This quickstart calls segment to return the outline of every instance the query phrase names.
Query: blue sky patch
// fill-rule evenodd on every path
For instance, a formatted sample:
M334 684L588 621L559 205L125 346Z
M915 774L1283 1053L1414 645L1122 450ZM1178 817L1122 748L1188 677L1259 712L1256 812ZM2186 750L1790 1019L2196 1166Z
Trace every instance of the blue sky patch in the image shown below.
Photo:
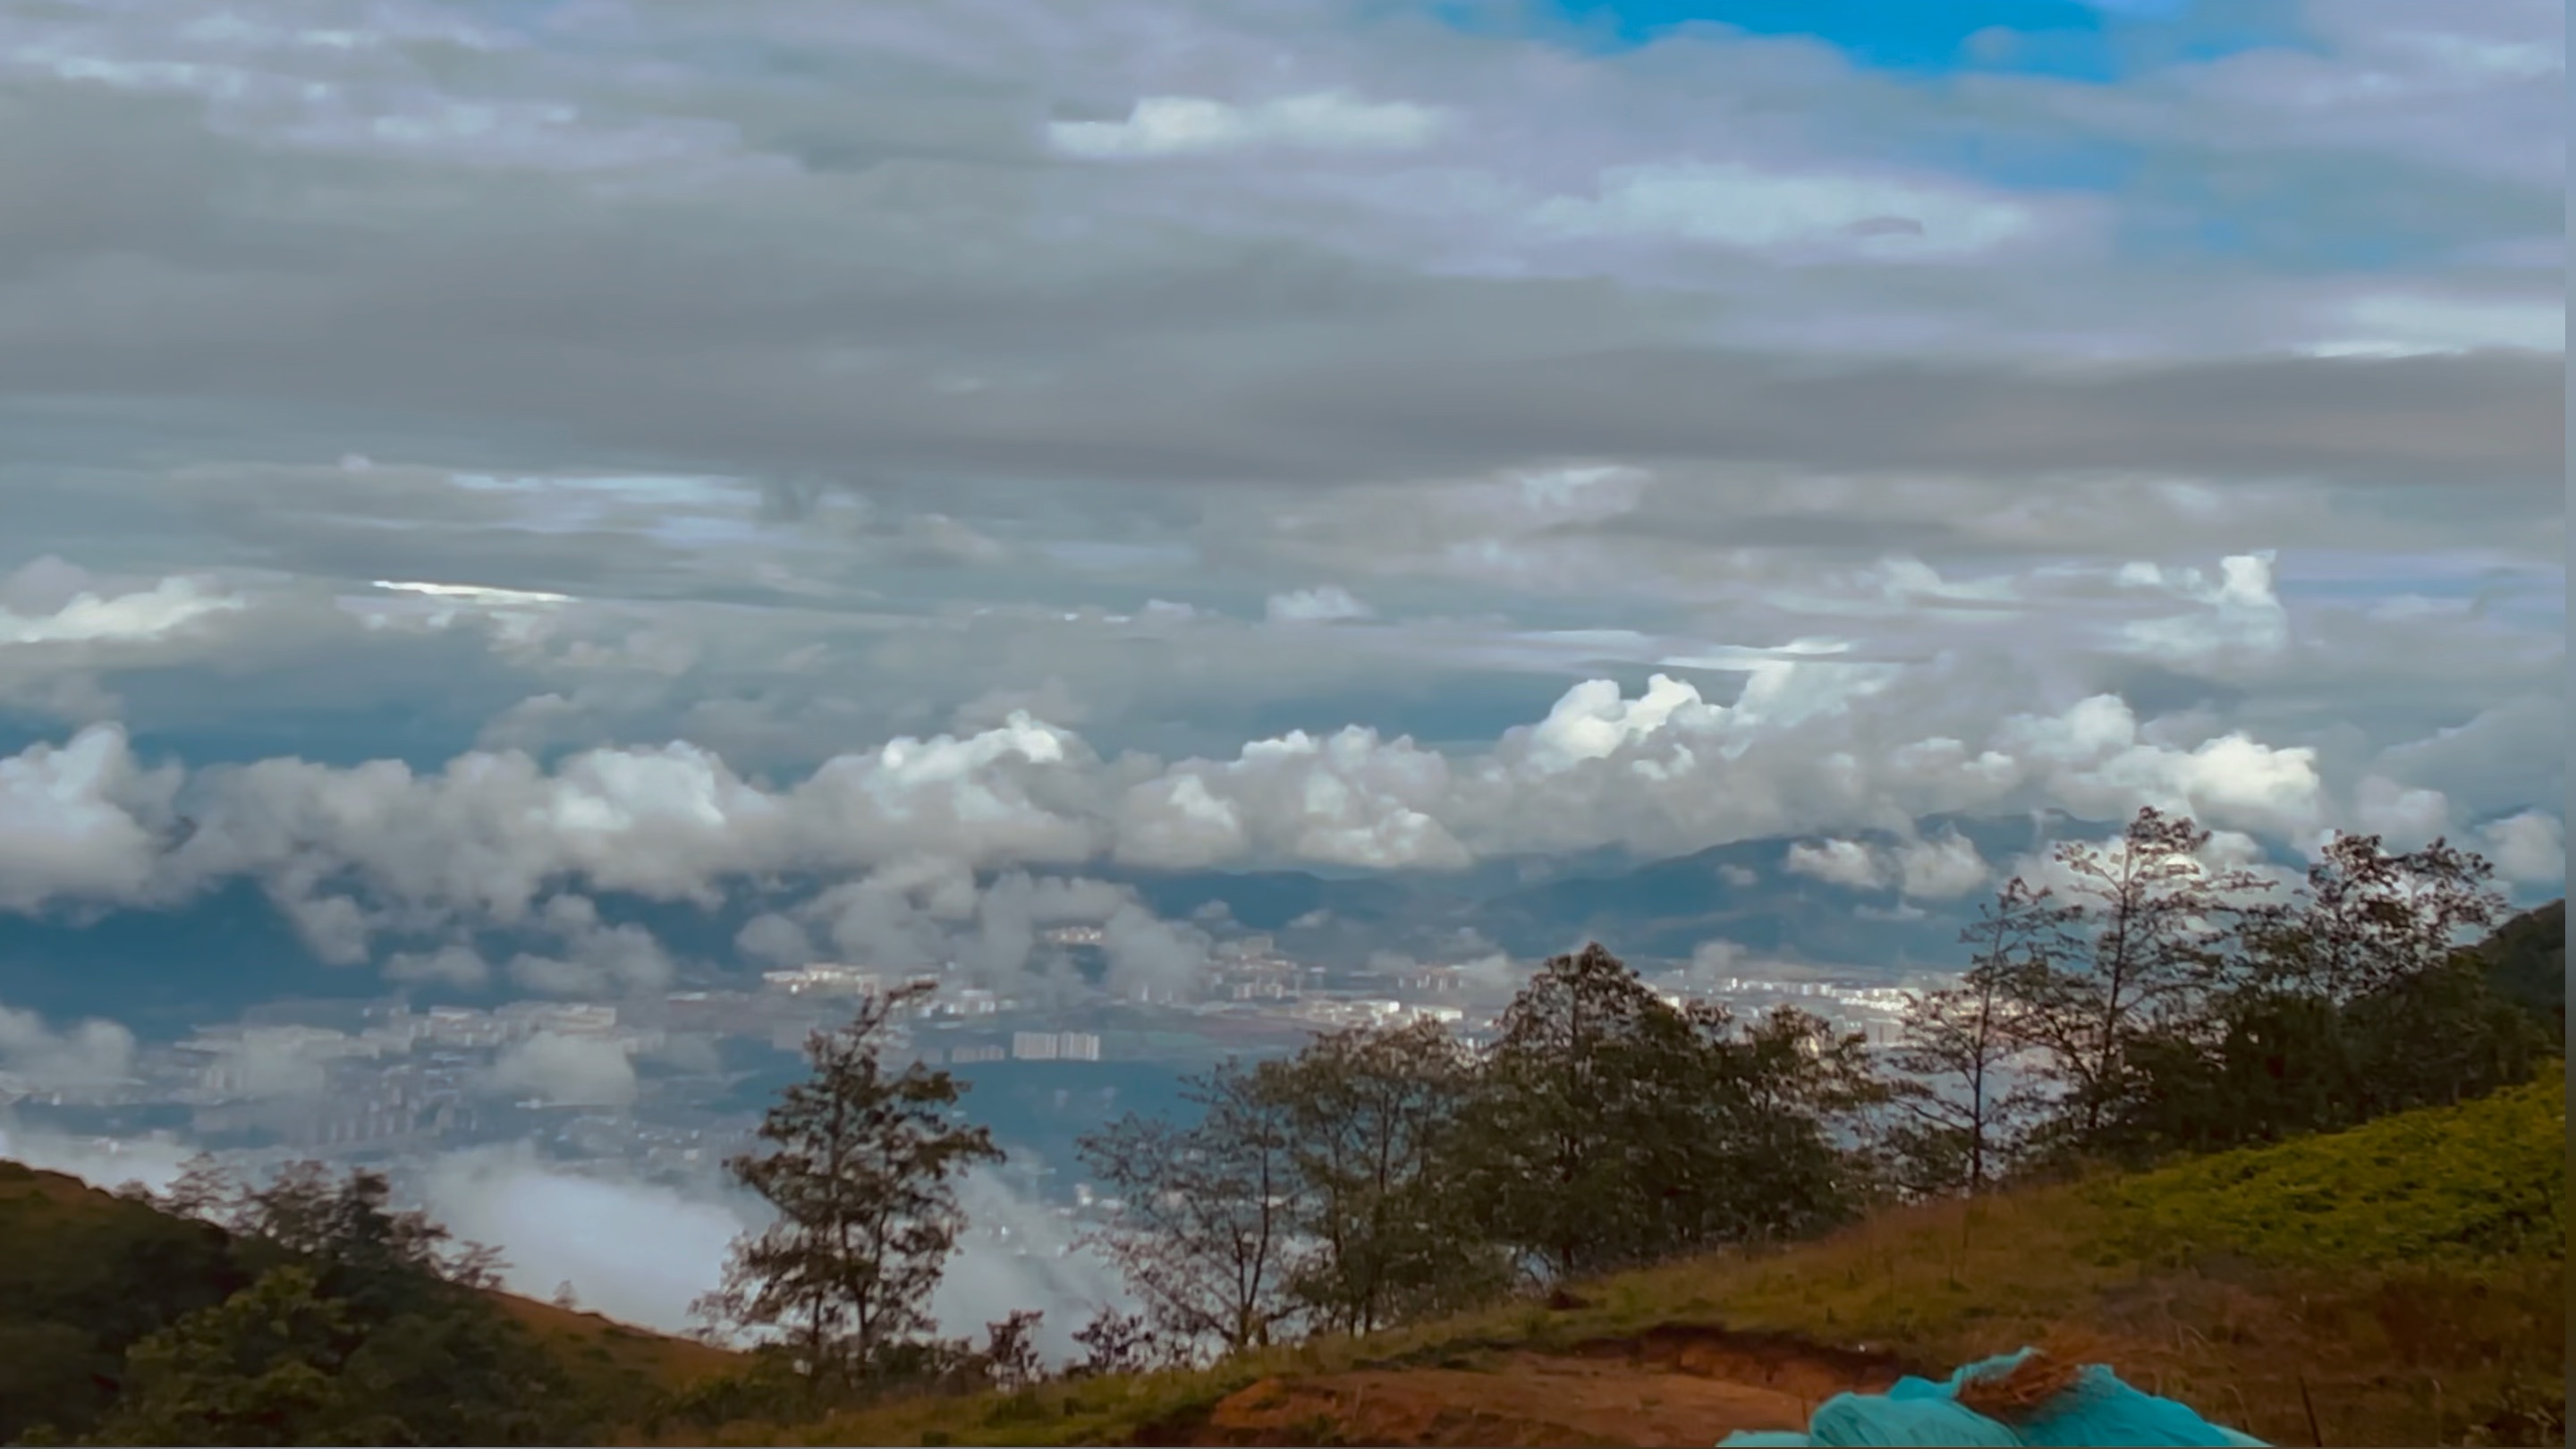
M2286 8L2266 0L2221 7L2181 0L1978 0L1972 3L1897 4L1882 0L1507 0L1433 0L1432 11L1445 22L1466 30L1551 36L1591 50L1620 50L1647 44L1693 24L1713 23L1768 37L1811 37L1832 44L1865 68L1924 75L1979 72L2036 74L2103 83L2179 61L2202 60L2260 46L2295 42L2298 32Z

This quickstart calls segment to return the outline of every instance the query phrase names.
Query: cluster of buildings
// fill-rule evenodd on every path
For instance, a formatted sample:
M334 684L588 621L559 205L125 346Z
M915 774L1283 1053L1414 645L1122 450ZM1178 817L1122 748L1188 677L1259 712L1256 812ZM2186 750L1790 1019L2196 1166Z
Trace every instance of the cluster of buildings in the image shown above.
M1375 970L1328 970L1293 959L1258 933L1217 944L1194 982L1174 991L1095 998L1081 1005L1025 998L945 978L828 961L763 973L755 989L675 991L625 1002L521 1001L493 1008L284 1002L140 1054L135 1080L72 1091L0 1078L0 1100L91 1111L99 1124L132 1123L138 1111L215 1146L237 1141L333 1155L532 1135L579 1153L613 1153L675 1170L701 1164L740 1128L753 1060L723 1049L732 1041L800 1051L810 1033L847 1022L854 1003L912 982L934 985L892 1025L894 1052L933 1065L1178 1061L1291 1050L1320 1031L1437 1020L1470 1044L1490 1039L1502 1001L1499 985L1456 966L1408 963ZM1750 1012L1794 1004L1882 1046L1894 1042L1908 992L1900 985L1675 975L1656 983L1676 1005L1689 992ZM537 1056L602 1063L613 1077L622 1057L633 1080L622 1095L550 1098L517 1071ZM1104 945L1100 927L1071 925L1043 933L1049 943L1078 953Z

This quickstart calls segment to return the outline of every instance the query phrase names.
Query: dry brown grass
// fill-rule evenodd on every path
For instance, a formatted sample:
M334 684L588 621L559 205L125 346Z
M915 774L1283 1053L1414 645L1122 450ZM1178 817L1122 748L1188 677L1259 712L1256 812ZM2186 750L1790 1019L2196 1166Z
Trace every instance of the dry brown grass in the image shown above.
M504 1312L568 1362L593 1373L613 1373L639 1393L694 1384L739 1367L741 1355L696 1341L640 1329L593 1313L574 1310L515 1295L495 1292L489 1295Z

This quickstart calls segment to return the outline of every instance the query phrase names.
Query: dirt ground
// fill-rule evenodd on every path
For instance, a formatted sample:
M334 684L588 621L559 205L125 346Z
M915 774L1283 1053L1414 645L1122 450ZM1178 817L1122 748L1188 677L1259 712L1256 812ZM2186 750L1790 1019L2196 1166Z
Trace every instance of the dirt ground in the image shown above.
M1840 1391L1883 1391L1903 1370L1891 1359L1718 1331L1676 1327L1638 1337L1583 1344L1559 1354L1518 1351L1490 1355L1470 1367L1411 1367L1265 1379L1230 1396L1193 1421L1158 1426L1145 1442L1164 1444L1270 1446L1331 1444L1453 1446L1709 1446L1733 1430L1803 1428L1814 1405Z

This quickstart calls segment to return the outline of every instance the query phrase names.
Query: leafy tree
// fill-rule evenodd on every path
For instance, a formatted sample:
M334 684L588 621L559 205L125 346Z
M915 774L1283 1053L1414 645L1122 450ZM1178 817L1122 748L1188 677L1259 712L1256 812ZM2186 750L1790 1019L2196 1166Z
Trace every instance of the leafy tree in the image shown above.
M1509 1284L1509 1264L1471 1231L1459 1180L1448 1169L1473 1065L1462 1045L1438 1021L1420 1020L1398 1028L1358 1027L1321 1036L1292 1058L1259 1064L1254 1087L1283 1110L1299 1187L1297 1236L1309 1245L1291 1266L1290 1290L1320 1325L1357 1334L1485 1297Z
M126 1391L94 1439L125 1444L475 1443L538 1444L563 1441L579 1431L590 1408L571 1395L563 1371L483 1297L432 1278L424 1295L394 1314L372 1312L362 1300L332 1293L312 1263L278 1265L219 1305L200 1310L136 1344L126 1358Z
M898 1009L930 988L916 983L869 999L844 1027L809 1037L810 1078L785 1088L757 1131L766 1147L729 1158L726 1169L777 1209L773 1225L735 1241L721 1288L696 1305L703 1316L753 1329L778 1328L796 1345L813 1386L854 1384L883 1368L886 1355L929 1327L928 1300L964 1226L952 1179L976 1162L1001 1160L986 1128L959 1126L953 1112L964 1088L948 1073L916 1062L891 1075L881 1062L884 1042Z
M1875 1192L1875 1174L1857 1144L1864 1123L1888 1104L1889 1092L1859 1032L1840 1032L1813 1014L1785 1006L1741 1023L1724 1006L1694 1001L1680 1010L1695 1035L1689 1103L1697 1120L1678 1140L1691 1146L1690 1192L1663 1191L1666 1203L1697 1203L1695 1214L1678 1214L1659 1251L1684 1251L1714 1243L1774 1240L1810 1235L1849 1217Z
M1289 1112L1238 1062L1230 1061L1184 1082L1183 1099L1200 1110L1189 1126L1129 1114L1077 1143L1083 1162L1120 1200L1114 1222L1090 1238L1125 1276L1148 1321L1175 1356L1212 1341L1227 1353L1265 1344L1297 1308L1289 1289L1292 1236L1301 1213Z
M254 1186L235 1176L208 1153L190 1159L169 1188L152 1200L163 1212L218 1224L236 1237L236 1252L254 1272L283 1261L308 1261L325 1270L325 1290L336 1294L370 1281L389 1291L409 1291L432 1279L468 1288L498 1288L506 1264L497 1248L456 1238L421 1209L393 1210L391 1180L373 1169L355 1168L338 1180L323 1162L302 1160L280 1165L266 1185Z
M2140 1086L2132 1071L2132 1047L2146 1034L2190 1023L2226 967L2230 928L2252 908L2248 898L2269 885L2249 870L2212 868L2200 858L2212 835L2189 819L2144 808L2107 849L2085 842L2062 842L2053 851L2056 866L2069 880L2070 904L2050 923L2064 928L2026 935L2019 957L2006 976L2022 1038L2047 1054L2046 1075L2063 1093L2053 1131L2058 1147L2087 1152L2098 1147L2105 1124Z
M2416 851L2390 854L2379 835L2338 834L2323 848L2294 906L2256 914L2246 932L2255 979L2261 986L2314 994L2338 1006L2422 979L2445 968L2474 934L2486 931L2504 914L2505 900L2489 886L2494 868L2482 858L2439 839Z
M2203 1020L2144 1036L2131 1049L2134 1089L2102 1121L2098 1145L2132 1161L2170 1150L2209 1150L2346 1127L2412 1107L2453 1102L2527 1079L2554 1044L2537 1019L2497 996L2488 984L2486 947L2467 947L2462 937L2500 916L2504 902L2486 887L2487 862L2438 841L2419 851L2391 854L2374 835L2341 835L2328 842L2293 901L2246 914L2236 955L2209 994Z
M1560 1280L1719 1243L1802 1232L1845 1215L1858 1199L1855 1159L1834 1141L1838 1127L1880 1095L1858 1034L1835 1035L1817 1018L1789 1010L1742 1024L1720 1006L1668 1004L1598 944L1546 963L1505 1011L1501 1036L1485 1055L1465 1120L1458 1171L1485 1233L1544 1279Z
M221 1304L195 1312L135 1345L127 1357L127 1392L97 1437L109 1443L277 1445L305 1442L343 1407L334 1374L359 1335L346 1306L323 1293L315 1273L302 1266L277 1266ZM407 1435L381 1421L375 1442L401 1442Z
M1960 938L1976 951L1958 986L1908 996L1899 1039L1888 1063L1900 1076L1889 1093L1899 1118L1887 1135L1902 1190L1911 1195L1982 1194L2017 1145L2018 1132L2036 1104L2027 1089L2008 1080L2004 1067L2021 1049L2026 1027L2010 988L2013 974L2044 964L2062 916L2049 902L2050 892L2017 879L2008 883Z
M1560 1280L1651 1257L1658 1247L1658 1219L1673 1215L1664 1194L1682 1192L1685 1169L1674 1157L1696 1145L1695 1097L1701 1084L1690 1080L1691 1035L1681 1015L1646 987L1624 963L1596 943L1544 963L1504 1012L1499 1036L1485 1055L1468 1111L1460 1173L1490 1239L1506 1246L1545 1278Z
M45 1425L60 1437L84 1434L111 1408L121 1388L124 1355L133 1344L192 1311L215 1305L251 1279L234 1261L229 1236L212 1225L173 1218L130 1200L94 1199L66 1213L48 1191L22 1191L17 1180L37 1175L16 1163L0 1162L0 1442L12 1442Z

